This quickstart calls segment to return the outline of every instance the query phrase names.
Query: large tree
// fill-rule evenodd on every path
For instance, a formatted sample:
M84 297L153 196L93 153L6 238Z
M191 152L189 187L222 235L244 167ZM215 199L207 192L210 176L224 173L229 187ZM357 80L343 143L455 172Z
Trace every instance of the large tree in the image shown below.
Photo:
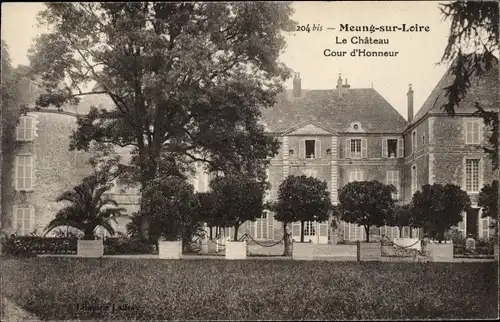
M210 183L212 203L212 214L209 219L209 223L222 227L234 227L234 231L233 240L237 240L239 226L247 221L254 221L261 216L264 209L263 200L265 191L267 187L266 182L261 181L257 178L244 174L233 174L215 177Z
M211 170L228 169L258 171L265 160L277 152L279 142L264 134L263 127L258 122L261 108L273 105L277 93L281 91L284 80L289 76L289 70L277 60L286 43L282 31L293 31L294 22L289 19L292 12L290 4L282 2L249 2L215 3L190 2L178 3L155 2L131 3L102 3L46 3L47 9L40 14L40 22L51 27L51 32L38 37L30 55L31 70L40 77L42 87L47 91L36 100L39 107L78 102L79 97L91 94L107 95L114 105L113 109L91 109L87 116L78 119L78 129L72 136L72 148L87 149L91 141L108 142L116 145L133 147L141 186L156 176L162 156L170 165L171 175L177 175L176 164L188 161L201 161ZM91 85L94 90L86 90Z
M486 184L481 190L479 194L478 202L478 206L482 207L482 217L489 217L494 220L491 225L495 230L496 235L498 235L498 200L499 196L498 191L499 180L495 180L490 184Z
M446 88L447 99L443 107L450 115L454 115L459 104L466 95L473 84L473 79L482 77L487 73L498 68L499 42L499 1L465 1L461 0L439 5L443 16L451 21L448 42L440 63L454 63L452 69L453 81L451 85ZM500 175L499 166L500 155L499 144L500 130L499 113L500 109L498 93L497 99L492 108L485 108L480 101L476 102L477 115L483 119L486 125L490 127L491 131L487 138L488 146L483 147L484 151L490 156L494 173L493 177L497 179ZM497 197L497 209L500 209L500 199ZM497 195L500 195L500 185L497 185ZM498 211L493 217L498 220Z
M308 221L322 222L327 221L333 207L329 193L327 183L318 179L304 175L298 176L289 175L279 186L278 197L277 201L269 204L269 209L275 212L274 218L283 223L284 242L284 252L285 256L290 255L290 244L289 239L290 235L287 230L287 226L291 223L301 221L301 234L300 241L304 243L304 224Z
M366 241L369 242L370 228L372 226L380 227L385 224L388 217L391 216L395 209L395 201L392 195L396 190L393 185L386 185L378 181L355 181L347 184L340 190L339 197L339 207L341 214L341 219L346 222L356 224L365 228Z
M1 117L0 136L0 145L2 153L0 153L0 167L1 181L0 194L1 206L0 210L1 228L6 225L4 214L10 214L12 211L12 202L14 199L14 192L12 170L14 166L14 150L16 146L16 128L20 116L27 111L22 106L23 101L19 86L23 75L23 68L12 68L8 45L2 39L1 44L1 106L0 113Z
M453 82L445 89L447 99L443 107L450 115L454 115L461 101L466 95L476 79L480 78L490 71L498 68L499 32L499 3L495 1L465 1L461 0L439 5L444 18L451 20L448 42L440 63L452 63ZM499 160L499 111L498 100L493 109L486 109L479 100L476 105L478 115L482 117L487 125L492 127L492 131L488 139L490 146L484 148L491 158L494 170L498 170Z
M424 233L430 237L437 239L440 243L444 238L444 233L450 228L456 225L463 220L462 213L469 209L471 202L467 192L463 191L459 186L451 184L442 185L440 184L435 184L431 185L424 185L421 190L417 191L414 195L412 200L413 206L413 210L416 220L424 230Z

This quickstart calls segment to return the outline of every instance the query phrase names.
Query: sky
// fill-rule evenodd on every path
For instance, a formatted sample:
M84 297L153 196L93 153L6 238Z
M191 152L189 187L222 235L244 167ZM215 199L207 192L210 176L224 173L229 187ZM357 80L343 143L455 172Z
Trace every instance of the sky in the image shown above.
M287 46L279 59L300 75L303 89L335 89L340 72L343 79L347 78L351 88L375 88L403 117L407 118L407 91L410 83L414 91L415 114L447 69L447 65L438 65L445 47L449 30L449 21L444 21L438 6L440 2L434 1L378 1L314 2L293 2L295 12L292 18L301 26L309 25L310 31L298 31L286 35ZM46 29L37 27L36 14L45 7L42 3L2 3L2 13L1 36L9 47L13 66L28 64L27 53L35 37ZM391 32L362 32L341 30L347 23L350 27L361 26L384 26L403 25L428 27L428 31L412 32L395 31ZM351 57L350 52L354 49L364 49L368 51L377 51L398 52L397 57ZM351 43L353 37L380 39L387 39L389 43L369 45ZM344 57L324 56L325 48L332 52L346 52ZM322 25L322 31L312 31L313 25ZM292 85L292 79L286 82L289 89ZM337 43L345 39L347 44ZM331 31L325 28L336 28Z

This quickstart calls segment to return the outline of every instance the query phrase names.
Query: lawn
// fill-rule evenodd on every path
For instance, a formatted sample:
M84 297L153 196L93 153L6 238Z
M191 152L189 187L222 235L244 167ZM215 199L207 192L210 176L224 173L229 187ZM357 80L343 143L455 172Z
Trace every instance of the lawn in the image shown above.
M311 319L315 320L366 319L493 318L498 317L498 262L457 264L374 263L266 260L227 261L223 260L184 260L176 261L154 260L52 258L28 258L3 260L1 288L3 295L43 319L99 319L220 320Z

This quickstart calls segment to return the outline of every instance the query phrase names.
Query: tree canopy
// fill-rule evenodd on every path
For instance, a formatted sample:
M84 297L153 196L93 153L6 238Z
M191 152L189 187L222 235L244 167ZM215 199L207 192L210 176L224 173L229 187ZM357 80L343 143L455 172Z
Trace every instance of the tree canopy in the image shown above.
M396 190L394 186L390 185L386 185L378 181L355 181L349 183L342 188L339 194L339 207L342 214L341 219L346 222L356 224L365 228L366 241L369 241L370 226L375 226L379 227L385 224L388 217L391 216L395 209L395 202L392 195Z
M327 220L332 209L332 205L328 188L327 183L318 179L304 175L298 176L289 175L279 186L278 196L278 200L271 205L271 210L276 212L274 218L284 224L284 235L287 236L286 228L286 224L301 221L301 242L304 242L304 222L310 221L323 222Z
M141 224L141 220L136 219L146 215L150 220L149 234L149 238L156 241L162 237L170 241L183 240L185 246L189 242L192 236L196 235L201 227L201 219L197 216L198 202L194 191L194 187L181 177L170 176L158 178L148 181L144 189L141 197L143 206L136 215L132 225L127 226L130 232L138 232L140 228L134 227Z
M6 216L2 216L1 214L11 212L14 198L13 176L11 175L14 164L14 150L16 146L16 128L20 116L27 111L23 106L22 96L20 90L20 82L22 81L24 68L22 67L14 68L11 64L11 60L8 47L3 39L1 42L1 80L0 87L2 111L1 114L1 139L0 144L2 153L0 154L1 180L1 202L0 218L2 221L2 227L6 226L4 222Z
M498 233L498 222L495 221L498 220L498 203L499 193L498 195L499 187L499 180L495 180L490 184L486 184L481 190L479 194L478 202L478 206L482 207L482 217L489 217L495 220L492 226L495 228L495 232Z
M41 83L46 92L38 98L37 105L43 107L78 102L80 96L94 94L107 95L114 105L113 110L92 108L87 116L79 119L77 131L72 135L72 148L87 149L91 141L108 142L121 146L130 146L137 150L137 161L143 181L155 177L160 155L165 154L173 164L186 160L203 162L211 169L231 168L252 170L261 169L260 164L277 151L278 142L263 134L263 127L258 124L260 109L274 104L276 94L282 90L283 81L290 75L289 70L277 60L285 44L282 31L291 31L294 25L290 18L292 11L289 3L280 2L184 3L147 2L137 3L46 3L47 9L40 14L40 22L51 26L51 32L38 37L30 53L32 72L40 76Z
M208 219L210 223L222 227L234 227L234 240L237 240L239 226L247 221L254 221L261 216L264 209L263 200L265 190L267 186L265 182L261 182L257 178L244 174L230 174L232 175L219 176L215 177L210 184L211 191L210 195L212 199L211 204L213 208L211 214Z
M473 79L482 77L491 70L498 69L499 31L499 5L497 1L449 1L451 2L439 5L443 16L451 21L448 43L442 56L441 63L452 63L453 82L445 90L447 99L442 108L451 115L454 115L459 104L466 95L473 84ZM483 148L491 158L494 170L498 170L499 162L499 108L498 101L494 109L487 109L478 102L476 103L477 113L484 120L486 125L492 127L492 133L488 136L489 146Z
M471 202L467 192L463 191L459 186L451 184L442 185L440 184L434 184L432 185L424 185L421 190L417 191L414 195L412 201L416 220L424 230L425 234L440 241L444 240L444 234L450 227L455 226L463 220L462 213L467 211L470 208Z
M399 229L400 237L403 237L402 231L404 227L415 227L419 225L416 221L415 213L413 212L413 208L411 204L407 204L405 205L396 205L394 212L387 217L386 222L388 226L398 227Z

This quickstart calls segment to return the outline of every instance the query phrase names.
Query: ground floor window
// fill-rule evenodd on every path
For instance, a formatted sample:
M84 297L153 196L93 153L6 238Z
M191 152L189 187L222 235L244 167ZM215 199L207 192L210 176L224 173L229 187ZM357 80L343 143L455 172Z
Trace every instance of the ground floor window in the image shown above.
M14 210L13 226L16 235L24 236L22 235L28 235L34 231L34 209L31 207L15 207Z

